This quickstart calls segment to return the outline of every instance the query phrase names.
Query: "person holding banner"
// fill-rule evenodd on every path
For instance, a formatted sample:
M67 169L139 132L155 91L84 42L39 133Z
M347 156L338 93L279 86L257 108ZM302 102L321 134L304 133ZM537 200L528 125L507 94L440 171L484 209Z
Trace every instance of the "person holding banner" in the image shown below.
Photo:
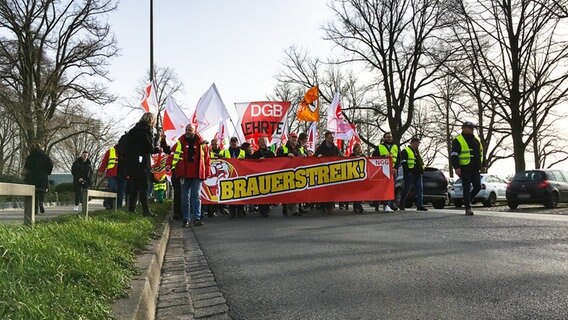
M362 157L366 156L363 153L362 147L360 143L355 143L353 147L353 151L350 157ZM353 209L354 213L358 214L362 214L364 211L362 204L362 202L354 202L353 205Z
M391 132L385 132L382 139L380 143L374 151L372 155L374 157L391 157L392 161L392 167L395 174L394 178L396 182L396 175L398 171L399 165L398 161L399 155L399 149L397 145L393 141L393 136ZM395 201L390 201L388 202L384 202L384 212L389 213L398 210L398 208ZM380 203L376 201L375 211L378 211Z
M251 158L253 159L257 159L274 158L275 154L270 150L268 148L267 138L265 137L260 137L258 141L259 149L253 154ZM268 214L270 210L270 205L268 204L262 204L258 206L260 215L263 217L268 217L269 215Z
M180 178L181 192L181 207L184 220L184 227L189 227L192 220L194 226L203 226L201 210L200 192L202 181L206 179L211 175L210 164L209 149L207 143L196 131L195 125L190 123L186 127L186 131L185 135L181 136L175 145L173 159L171 159L171 167L175 169L175 175Z
M281 146L277 151L277 157L290 157L301 156L298 143L297 144L298 137L297 133L293 132L289 134L289 139L286 144ZM298 203L289 203L287 204L283 204L283 215L287 216L289 212L294 216L301 216L301 214L298 210Z
M403 168L404 178L404 187L399 206L400 210L405 210L405 202L411 188L413 188L416 196L417 211L428 211L428 209L424 207L423 200L423 161L419 153L418 148L420 144L420 139L416 137L413 137L409 146L402 150L401 155L401 164Z
M241 149L238 145L238 137L230 137L230 145L228 149L223 150L219 153L221 157L226 158L230 158L245 159L246 155L245 151ZM229 218L235 218L235 216L244 216L244 205L229 205Z
M298 137L298 151L300 156L304 157L313 156L313 152L309 149L307 144L308 140L308 134L304 132L302 132ZM304 204L300 203L298 207L298 212L302 214L308 212L303 208L305 208L307 204Z
M326 131L324 136L324 140L318 147L315 152L315 157L332 156L342 156L340 151L338 147L334 143L334 133L330 131ZM329 203L322 203L322 206L325 212L331 215L333 210L334 204L333 202Z
M229 215L225 208L220 204L210 204L208 205L203 205L202 210L206 212L208 217L211 218L215 217L217 210L220 214ZM217 138L213 138L210 143L210 147L209 151L210 155L210 159L217 159L221 158L220 154L223 150L219 146L219 142Z

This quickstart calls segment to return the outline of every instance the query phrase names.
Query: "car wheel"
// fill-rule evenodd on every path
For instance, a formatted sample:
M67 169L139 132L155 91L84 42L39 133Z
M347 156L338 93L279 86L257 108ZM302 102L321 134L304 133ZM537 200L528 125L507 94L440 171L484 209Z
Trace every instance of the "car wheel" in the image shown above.
M509 202L507 204L510 209L516 209L518 208L518 204L517 203Z
M544 204L546 208L556 208L558 204L559 198L558 193L554 192L549 196L548 200L544 202Z
M433 207L436 209L442 209L444 208L446 203L445 199L440 199L442 200L439 200L432 202Z
M454 202L454 206L457 208L461 208L463 204L463 200L461 199L454 199L453 202Z
M490 193L490 194L487 200L482 202L485 207L493 207L495 206L497 201L495 193Z

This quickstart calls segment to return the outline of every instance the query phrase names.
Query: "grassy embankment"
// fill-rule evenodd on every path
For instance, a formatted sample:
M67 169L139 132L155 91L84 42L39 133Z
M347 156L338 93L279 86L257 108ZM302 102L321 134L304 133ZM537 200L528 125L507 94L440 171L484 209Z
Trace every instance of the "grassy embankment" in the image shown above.
M109 319L111 304L125 294L131 279L137 272L134 264L136 255L156 234L157 228L169 211L170 203L152 205L152 210L159 216L150 219L124 212L99 211L90 213L90 219L86 220L73 215L45 223L38 223L34 228L0 225L0 319Z

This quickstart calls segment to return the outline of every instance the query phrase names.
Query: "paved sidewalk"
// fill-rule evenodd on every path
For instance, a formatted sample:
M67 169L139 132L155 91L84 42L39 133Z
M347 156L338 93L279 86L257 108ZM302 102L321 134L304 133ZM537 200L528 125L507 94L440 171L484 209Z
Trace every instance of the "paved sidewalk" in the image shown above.
M170 239L167 248L162 271L156 315L156 319L230 319L228 313L229 309L226 301L219 288L192 230L188 228L182 228L180 221L171 221Z

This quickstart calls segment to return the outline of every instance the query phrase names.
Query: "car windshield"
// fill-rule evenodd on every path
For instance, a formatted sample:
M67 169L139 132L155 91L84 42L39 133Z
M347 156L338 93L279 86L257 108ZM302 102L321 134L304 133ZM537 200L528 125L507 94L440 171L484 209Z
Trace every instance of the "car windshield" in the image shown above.
M546 177L545 176L544 172L540 171L527 171L523 172L519 172L514 176L513 181L537 181L542 180Z

